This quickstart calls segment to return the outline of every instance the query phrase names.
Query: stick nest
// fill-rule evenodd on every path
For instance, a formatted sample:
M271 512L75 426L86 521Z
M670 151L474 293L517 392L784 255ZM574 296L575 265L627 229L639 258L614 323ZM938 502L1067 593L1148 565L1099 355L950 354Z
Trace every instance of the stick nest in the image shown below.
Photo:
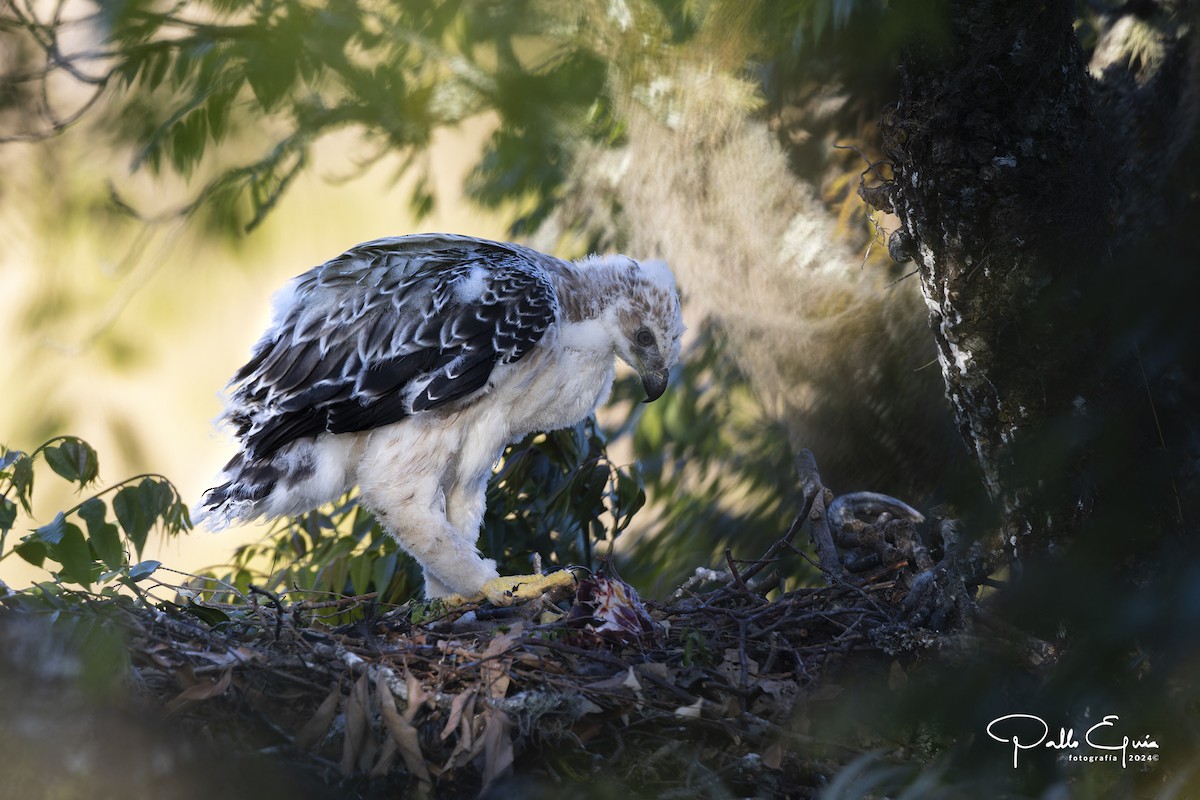
M867 524L854 519L822 488L814 466L800 464L807 504L789 532L756 561L738 561L728 552L725 571L701 569L666 603L645 602L615 574L582 576L572 596L504 608L481 605L446 609L424 602L383 609L369 596L292 604L262 591L250 605L193 607L187 614L134 604L117 604L139 694L228 752L267 753L303 785L329 787L343 797L467 797L523 793L521 786L582 782L631 787L656 795L701 796L713 785L741 795L807 797L854 752L808 728L814 704L833 702L844 674L866 668L887 676L920 651L943 644L961 624L967 602L951 537L929 544L911 521L882 515ZM809 558L792 540L807 525L826 586L779 591L787 557ZM363 620L337 628L320 621L322 612L359 610Z
M695 756L727 783L767 784L808 780L815 764L789 762L796 713L823 685L821 677L854 654L884 653L886 632L902 630L902 563L842 585L793 591L772 600L737 586L685 596L672 603L640 603L639 632L582 624L568 616L542 623L533 618L537 603L514 609L483 608L456 612L419 624L411 622L412 606L400 607L343 629L296 623L295 609L259 606L245 625L223 631L195 621L149 616L131 644L137 681L170 711L211 730L239 731L247 747L277 746L279 755L328 783L366 778L402 785L417 796L471 796L505 776L518 760L563 779L590 779L595 769L643 784L677 782L680 767ZM246 613L245 607L229 607L228 614Z

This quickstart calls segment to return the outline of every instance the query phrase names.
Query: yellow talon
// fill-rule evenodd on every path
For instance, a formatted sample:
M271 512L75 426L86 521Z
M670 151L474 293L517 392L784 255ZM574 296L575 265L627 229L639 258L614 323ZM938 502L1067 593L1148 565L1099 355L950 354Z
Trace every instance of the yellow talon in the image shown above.
M531 575L503 576L487 581L482 588L483 595L495 605L506 606L518 602L532 600L556 588L574 587L575 579L569 570L560 570L546 575L535 574Z
M563 569L545 575L539 574L508 576L500 576L484 583L479 593L468 597L457 593L438 598L448 608L486 600L497 606L508 606L516 603L535 599L553 590L561 588L574 588L575 582L574 576L569 570Z

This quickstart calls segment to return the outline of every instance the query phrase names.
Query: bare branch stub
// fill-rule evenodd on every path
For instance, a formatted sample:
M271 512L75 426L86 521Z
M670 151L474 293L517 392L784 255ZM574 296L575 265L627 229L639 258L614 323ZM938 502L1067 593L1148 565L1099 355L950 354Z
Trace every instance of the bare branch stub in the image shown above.
M842 565L828 525L826 511L826 495L827 491L821 481L814 456L810 450L800 450L796 457L796 467L806 500L806 517L810 525L810 536L816 549L820 566L826 577L826 582L831 584L843 577Z

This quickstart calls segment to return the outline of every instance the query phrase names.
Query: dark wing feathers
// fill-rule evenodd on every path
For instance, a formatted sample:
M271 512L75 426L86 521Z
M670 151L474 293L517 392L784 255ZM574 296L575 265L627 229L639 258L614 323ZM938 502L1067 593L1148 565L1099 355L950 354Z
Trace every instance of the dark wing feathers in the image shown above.
M324 430L325 420L318 407L310 407L291 412L276 413L252 428L244 438L252 461L260 461L286 444L301 438L315 435Z
M495 358L479 357L442 373L436 374L426 387L412 400L413 411L423 411L464 398L485 385L496 363Z
M355 394L360 397L379 397L399 391L421 375L437 367L439 352L431 348L425 348L396 357L375 361L359 373L355 386Z
M558 303L546 272L557 260L517 246L453 236L411 236L366 243L297 278L275 324L234 378L227 418L234 424L251 458L264 458L292 441L324 432L340 433L367 430L468 398L484 388L497 364L518 361L538 343L558 317Z

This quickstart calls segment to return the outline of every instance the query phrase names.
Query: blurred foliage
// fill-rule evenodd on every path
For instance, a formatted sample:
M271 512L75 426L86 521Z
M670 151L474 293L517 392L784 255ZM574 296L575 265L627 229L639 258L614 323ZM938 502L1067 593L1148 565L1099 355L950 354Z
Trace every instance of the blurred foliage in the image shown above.
M67 76L92 93L86 105L98 100L97 123L113 146L133 148L132 169L204 179L177 213L198 214L218 231L257 226L308 163L317 138L348 129L358 136L359 165L364 169L385 156L407 152L407 167L419 172L412 203L419 212L431 208L427 168L416 156L428 145L434 130L492 110L503 120L473 180L472 191L485 204L534 196L526 220L531 225L544 213L569 161L572 138L610 135L611 120L596 109L604 102L605 66L571 36L556 41L548 32L562 23L533 2L336 2L315 4L290 0L249 4L214 0L166 6L151 2L102 2L98 12L71 19L60 10L53 20L38 19L30 8L7 4L5 29L31 39L46 52L46 67L4 76L10 93ZM60 117L47 98L37 126L12 131L10 138L55 134L76 120ZM104 43L82 51L69 51L62 42L83 32ZM252 160L230 164L231 154L250 147L258 153ZM93 64L106 64L104 72L89 72Z
M653 404L641 404L641 385L632 377L616 383L613 402L628 403L629 414L612 435L631 435L634 453L650 488L649 520L639 517L640 536L620 574L658 596L669 592L698 567L721 567L730 548L738 559L755 559L786 531L803 504L787 431L765 411L723 343L720 331L707 324L684 354L667 393ZM804 583L817 577L804 565L790 565L789 581Z
M206 0L167 5L146 0L59 4L53 10L6 2L0 28L20 54L0 78L0 100L26 112L5 117L0 140L25 140L55 135L85 119L115 148L132 150L131 169L201 181L176 213L199 215L218 231L258 225L309 162L316 140L347 129L358 136L356 160L364 169L386 155L408 153L405 168L418 172L412 203L418 213L431 209L428 168L418 157L435 130L486 112L495 112L500 122L468 184L469 194L484 205L519 204L514 232L530 232L552 208L580 142L620 143L622 125L610 93L623 81L651 81L666 69L677 48L725 38L736 43L731 56L738 71L754 60L792 59L857 17L877 17L886 5L882 0L800 0L788 3L744 3L739 0L552 3L530 0L407 0L403 2L237 2ZM257 152L250 160L235 161L246 148Z

